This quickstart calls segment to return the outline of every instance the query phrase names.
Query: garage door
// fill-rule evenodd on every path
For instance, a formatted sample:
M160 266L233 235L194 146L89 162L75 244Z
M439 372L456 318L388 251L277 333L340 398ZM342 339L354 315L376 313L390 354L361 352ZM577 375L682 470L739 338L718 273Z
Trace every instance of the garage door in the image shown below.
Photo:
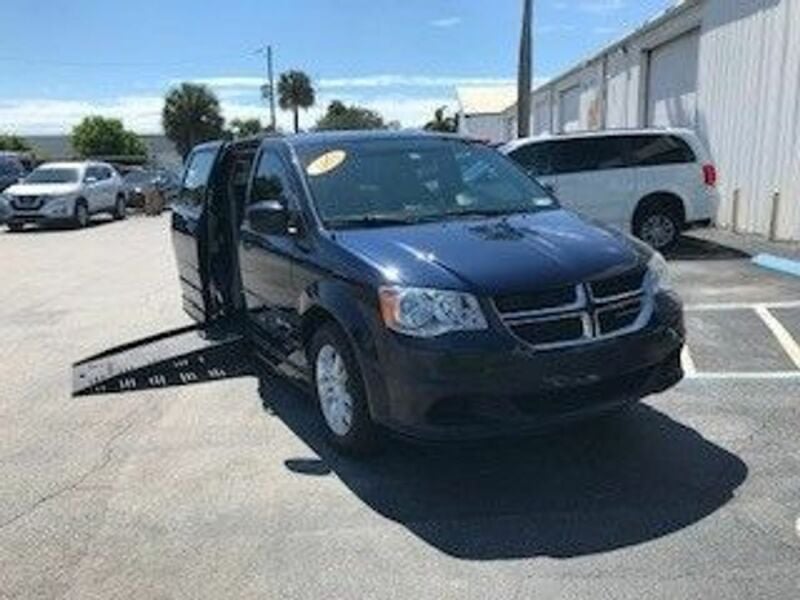
M699 31L694 31L679 37L658 47L651 51L649 60L647 100L647 125L655 127L687 127L692 128L696 127L697 107L698 55L699 47Z
M561 132L574 131L579 131L581 124L581 86L577 85L562 92L558 99L558 121Z
M533 131L533 135L539 135L550 132L550 104L549 97L545 97L537 100L534 106Z
M560 132L566 132L576 131L580 129L580 104L581 90L580 86L575 86L561 92L559 99L559 116Z

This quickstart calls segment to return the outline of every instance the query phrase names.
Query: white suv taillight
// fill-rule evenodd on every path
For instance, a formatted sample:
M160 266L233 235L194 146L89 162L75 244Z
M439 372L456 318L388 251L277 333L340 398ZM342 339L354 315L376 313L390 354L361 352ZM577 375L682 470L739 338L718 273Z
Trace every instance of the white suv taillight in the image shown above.
M702 168L703 172L704 184L710 187L715 187L717 183L718 177L716 167L712 164L705 164Z

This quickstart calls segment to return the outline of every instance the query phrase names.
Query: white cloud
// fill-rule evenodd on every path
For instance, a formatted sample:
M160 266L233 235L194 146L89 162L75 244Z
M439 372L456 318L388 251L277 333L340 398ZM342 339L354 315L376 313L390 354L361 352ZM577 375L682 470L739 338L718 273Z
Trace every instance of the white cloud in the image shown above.
M462 21L461 17L454 16L450 17L442 18L430 21L429 24L434 27L441 28L448 28L453 27L460 24Z
M126 127L141 133L155 133L161 130L160 120L163 98L159 96L127 96L111 100L95 101L86 100L30 99L10 100L0 101L0 131L24 134L55 134L66 133L88 115L99 115L121 119Z
M380 74L360 77L322 78L313 81L314 86L319 90L334 89L409 87L424 88L446 88L458 86L466 86L501 85L513 83L515 79L509 78L457 76L420 76L393 74ZM227 76L225 77L208 77L191 79L193 83L203 84L216 89L229 88L260 88L265 82L264 77L241 76ZM180 83L176 80L173 84Z
M126 127L141 134L160 133L163 96L128 96L97 101L87 100L27 99L0 101L0 132L22 134L66 134L87 115L98 115L121 119ZM308 111L301 111L301 127L310 128L322 114L333 99L338 99L348 104L356 104L378 111L386 121L398 120L406 127L421 126L430 119L435 109L444 105L454 105L454 99L446 95L438 96L412 97L400 95L384 95L370 98L357 95L323 94L318 96L316 105ZM226 119L241 118L258 118L266 124L269 118L268 107L261 103L221 98L221 110ZM292 118L290 113L278 110L278 125L287 131L291 129Z

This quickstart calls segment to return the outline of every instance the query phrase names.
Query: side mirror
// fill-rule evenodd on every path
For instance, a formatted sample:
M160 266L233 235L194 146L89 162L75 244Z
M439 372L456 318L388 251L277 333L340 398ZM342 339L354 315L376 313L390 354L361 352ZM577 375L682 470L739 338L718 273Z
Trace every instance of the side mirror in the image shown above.
M265 200L254 203L247 208L246 214L247 218L255 231L267 234L286 234L288 226L288 214L285 202L280 200Z

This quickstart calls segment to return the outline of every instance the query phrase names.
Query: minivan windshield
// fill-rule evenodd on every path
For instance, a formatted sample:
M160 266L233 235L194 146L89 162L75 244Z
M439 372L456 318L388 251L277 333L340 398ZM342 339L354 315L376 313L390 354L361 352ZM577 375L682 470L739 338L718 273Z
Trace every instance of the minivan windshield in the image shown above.
M555 200L538 184L502 155L483 144L444 138L400 138L351 141L302 147L298 150L317 212L327 228L339 228L411 224L421 222L485 216L498 216L549 209L556 206Z
M31 172L25 180L26 183L50 183L54 184L65 183L75 183L79 181L79 173L78 169L70 168L57 168L46 167L39 168Z

